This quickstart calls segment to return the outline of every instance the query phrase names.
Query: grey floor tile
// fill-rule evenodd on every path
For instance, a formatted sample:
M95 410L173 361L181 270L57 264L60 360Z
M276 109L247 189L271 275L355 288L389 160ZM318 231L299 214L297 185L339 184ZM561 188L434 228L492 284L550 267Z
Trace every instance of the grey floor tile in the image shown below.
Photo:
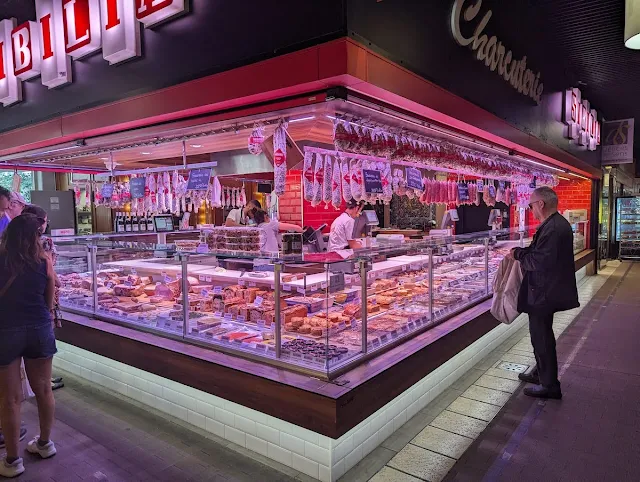
M448 408L447 410L488 422L492 420L499 411L501 407L463 397L458 397Z
M459 459L473 441L473 439L449 432L435 427L429 426L424 429L412 442L412 444L455 459Z
M388 465L401 471L430 482L440 482L455 464L455 459L450 458L413 445L408 445L391 460Z
M487 422L450 411L444 411L433 421L431 425L437 428L461 435L466 437L475 439L487 426Z
M522 355L518 355L509 353L505 353L501 358L502 361L504 361L521 364L529 366L535 363L535 358L532 356Z
M370 479L370 482L423 482L422 480L405 473L397 470L390 467L384 467L381 471L377 473L374 477Z
M492 368L487 370L485 374L486 375L498 378L501 378L509 380L518 381L518 373L509 370L505 370L496 368ZM477 381L476 384L477 386Z
M471 399L501 407L508 401L511 396L509 393L478 386L479 385L473 385L463 393L462 397Z
M375 449L367 456L344 475L344 476L340 478L340 482L348 482L367 481L385 467L385 465L398 453L381 446Z
M491 376L487 375L483 375L475 384L483 387L507 392L512 393L519 388L521 382Z

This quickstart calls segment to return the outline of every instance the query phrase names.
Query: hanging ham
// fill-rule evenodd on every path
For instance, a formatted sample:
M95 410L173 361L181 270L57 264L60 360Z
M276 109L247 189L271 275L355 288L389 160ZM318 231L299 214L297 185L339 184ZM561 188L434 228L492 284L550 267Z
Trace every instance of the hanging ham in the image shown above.
M349 161L343 158L341 165L341 169L342 195L345 202L349 202L352 198L351 183L351 179L349 165Z
M340 164L337 157L333 164L332 185L332 206L337 210L340 208L342 200L341 185L341 169Z
M277 196L281 196L285 193L287 165L286 159L287 145L287 132L286 134L287 123L281 122L276 129L273 136L274 150L274 173L275 191Z
M305 153L303 167L303 196L306 201L311 202L313 198L314 190L314 175L312 162L314 153L307 151Z

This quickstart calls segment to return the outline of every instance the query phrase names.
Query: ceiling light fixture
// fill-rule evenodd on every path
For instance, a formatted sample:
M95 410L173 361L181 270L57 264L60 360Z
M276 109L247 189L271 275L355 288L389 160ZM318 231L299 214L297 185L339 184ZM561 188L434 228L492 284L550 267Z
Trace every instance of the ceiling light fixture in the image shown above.
M626 0L625 13L624 44L628 49L640 50L640 0Z
M563 180L570 181L572 180L570 179L562 176L558 176L558 178Z
M151 152L146 151L144 151L140 153L142 154L140 155L151 155Z
M292 119L287 122L291 123L301 122L304 121L311 120L315 119L315 116L307 116L309 117L305 117L296 119Z
M198 149L204 147L200 144L192 144L191 147L194 148Z

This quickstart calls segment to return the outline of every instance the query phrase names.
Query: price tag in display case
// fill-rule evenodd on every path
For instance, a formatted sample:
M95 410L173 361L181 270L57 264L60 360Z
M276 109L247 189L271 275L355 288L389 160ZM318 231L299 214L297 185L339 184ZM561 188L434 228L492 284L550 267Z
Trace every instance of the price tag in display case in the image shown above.
M233 318L232 314L230 313L225 313L224 315L224 319L227 320L232 320Z
M297 293L305 295L306 291L304 287L298 287L297 289Z
M261 328L264 328L265 326L265 320L257 320L257 326Z
M199 275L199 281L205 282L205 276L203 275Z
M206 276L205 280L207 283L211 283L212 281L212 277L210 276Z
M241 286L245 286L246 284L245 280L241 279L238 280L238 285Z
M135 268L131 268L131 274L134 276L138 275L137 274L137 270Z
M256 307L260 307L263 303L264 300L263 297L259 296L257 296L254 301L254 306Z
M385 343L387 343L389 339L389 335L387 334L385 334L380 337L380 342L384 344Z
M285 291L290 291L288 292L292 291L292 287L291 285L283 284L282 286L282 290Z
M243 323L246 321L245 317L241 315L238 315L237 320L238 322Z
M201 292L201 296L206 297L210 296L209 295L209 291L206 289L202 289Z
M222 292L222 287L220 286L215 286L213 290L213 293L216 294L221 294Z
M391 338L394 339L398 338L399 334L398 336L398 332L397 330L393 330L390 334Z
M217 311L214 313L214 317L218 318L222 318L223 314L221 312Z
M249 282L248 285L248 287L256 287L256 283L254 282Z
M321 289L326 290L328 287L328 283L326 282L322 282L321 285Z
M169 276L165 275L164 277L164 281L165 283L169 283L171 282L171 278Z

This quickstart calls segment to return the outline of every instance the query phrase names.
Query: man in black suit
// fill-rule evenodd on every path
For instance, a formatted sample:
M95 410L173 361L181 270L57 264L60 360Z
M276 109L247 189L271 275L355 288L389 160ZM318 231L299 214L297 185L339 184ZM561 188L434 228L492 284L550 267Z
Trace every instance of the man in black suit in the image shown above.
M525 388L524 393L531 397L561 399L562 395L558 374L558 367L555 336L552 328L554 313L579 307L577 288L576 284L573 248L573 231L568 221L558 213L558 197L554 190L548 187L540 187L531 194L529 206L537 220L541 222L530 246L526 248L514 248L510 254L519 261L524 275L518 298L518 311L529 314L529 328L537 366L530 374L519 374L520 380L540 386Z

